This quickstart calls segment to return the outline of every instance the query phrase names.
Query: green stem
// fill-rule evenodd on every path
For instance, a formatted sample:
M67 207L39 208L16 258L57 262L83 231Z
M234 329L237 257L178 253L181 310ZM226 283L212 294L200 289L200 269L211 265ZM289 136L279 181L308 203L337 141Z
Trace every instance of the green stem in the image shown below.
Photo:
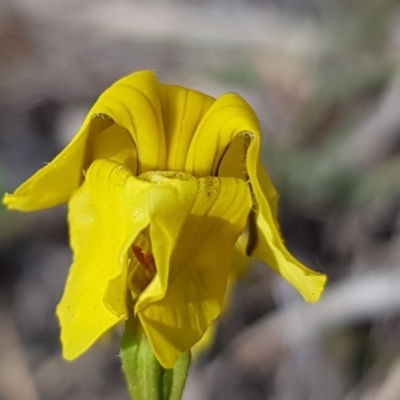
M126 378L130 395L133 400L181 400L182 395L185 385L190 364L190 352L183 353L172 369L164 369L155 356L152 349L149 341L142 328L139 320L132 316L125 322L125 330L121 342L121 356L123 368Z

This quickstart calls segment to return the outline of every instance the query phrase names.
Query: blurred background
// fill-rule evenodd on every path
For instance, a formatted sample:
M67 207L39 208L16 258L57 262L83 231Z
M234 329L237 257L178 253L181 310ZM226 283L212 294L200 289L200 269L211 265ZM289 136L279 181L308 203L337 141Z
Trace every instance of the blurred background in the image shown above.
M256 262L231 295L230 306L218 325L212 346L193 363L184 400L400 400L400 67L400 4L393 0L140 0L2 0L0 4L0 194L13 191L19 184L56 155L74 135L95 98L116 79L135 70L154 69L163 82L189 86L217 97L228 90L241 94L257 111L263 130L263 159L281 195L280 219L288 247L302 262L329 275L329 284L323 300L315 305L305 304L298 294L269 269ZM7 212L0 205L0 400L128 400L118 356L119 331L111 333L73 364L62 360L60 353L59 330L54 311L62 292L71 259L66 221L66 206L31 214Z

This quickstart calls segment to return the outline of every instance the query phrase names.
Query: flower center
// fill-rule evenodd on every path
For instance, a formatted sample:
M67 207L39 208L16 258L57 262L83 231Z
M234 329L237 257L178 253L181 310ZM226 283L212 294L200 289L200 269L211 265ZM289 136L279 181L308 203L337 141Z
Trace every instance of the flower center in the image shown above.
M133 301L143 292L153 279L157 272L155 260L152 252L150 236L147 228L143 231L139 235L131 246L129 253L130 253L130 260L128 268L128 287L132 294Z
M139 262L145 269L147 274L151 276L151 278L153 278L156 272L156 267L154 258L152 254L144 252L142 248L138 246L134 245L132 245L132 250L134 254Z
M155 184L160 183L164 183L169 180L174 180L185 181L193 179L197 179L194 176L188 173L180 171L149 171L141 174L138 178L143 181L148 182Z

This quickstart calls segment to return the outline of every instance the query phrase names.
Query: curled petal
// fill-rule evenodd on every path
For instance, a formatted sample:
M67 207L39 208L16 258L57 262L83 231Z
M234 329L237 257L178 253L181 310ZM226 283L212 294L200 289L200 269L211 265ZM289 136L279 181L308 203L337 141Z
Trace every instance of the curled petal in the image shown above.
M157 272L152 282L140 296L135 309L150 340L156 356L164 367L171 368L181 353L191 348L203 335L212 321L221 314L225 292L236 240L245 228L247 217L251 207L251 198L248 186L243 180L232 178L173 179L160 178L160 183L149 190L149 205L150 233Z
M93 107L91 113L107 115L121 127L128 131L136 147L139 159L139 167L137 174L150 170L165 170L166 164L166 153L164 132L160 100L160 85L156 76L153 71L140 71L125 77L118 81L103 93Z
M83 171L96 159L109 159L127 165L137 175L146 171L159 170L183 170L188 149L197 125L213 102L213 98L199 92L176 86L160 84L153 71L141 71L125 77L115 83L101 95L88 114L81 128L68 146L51 162L41 169L18 188L13 195L6 194L3 201L9 208L25 211L31 211L51 207L68 201L83 181Z
M96 215L91 196L86 180L72 197L68 205L68 215L69 229L70 245L73 251L75 258L79 254L81 249L85 249L85 245L88 239Z
M247 233L243 233L238 239L235 244L235 248L230 274L230 280L232 284L236 284L236 282L248 271L250 264L252 258L247 255L246 250L248 241L248 237Z
M323 291L327 279L326 275L314 271L308 268L292 256L286 248L282 239L276 217L277 217L276 205L277 197L276 192L268 176L259 160L259 153L260 139L257 134L249 146L247 168L255 199L255 211L250 218L250 238L248 248L248 252L255 257L263 260L272 268L295 287L302 295L307 302L314 302L318 301Z
M135 309L151 342L158 359L167 368L171 368L181 353L187 350L202 337L210 324L221 312L228 277L236 240L243 231L251 205L251 198L248 186L243 180L232 178L204 178L199 180L187 174L174 172L144 174L137 180L124 166L105 160L95 162L88 171L85 186L80 189L71 202L70 220L75 250L75 258L63 298L57 310L62 328L62 339L65 357L69 359L75 358L84 351L103 333L127 314L125 299L127 259L131 245L148 226L157 272L149 286L138 296ZM78 218L86 209L92 217L82 221ZM76 244L82 238L83 244Z
M326 276L309 269L295 259L287 250L280 235L277 219L277 192L259 159L260 155L260 132L257 118L250 106L239 96L234 94L227 94L216 100L204 117L195 134L190 147L186 164L187 171L198 176L205 176L215 174L222 176L228 175L230 171L234 171L234 175L249 180L254 196L254 212L250 227L249 243L247 250L248 254L263 260L292 284L303 296L307 301L314 302L318 300L323 290L326 280Z
M186 162L185 171L199 177L203 177L216 175L218 168L223 156L236 136L243 133L243 121L247 119L254 120L257 125L257 119L253 111L250 107L240 96L233 94L225 94L216 100L208 110L198 127L193 137L189 150Z
M9 208L24 211L32 211L54 206L68 201L73 192L77 190L83 179L82 169L86 162L86 148L91 126L90 121L87 120L73 140L53 161L42 168L15 190L14 195L6 194L3 200L4 204ZM98 125L105 129L113 122L97 119L92 123Z
M160 85L161 107L163 118L167 157L167 165L166 170L173 171L184 171L187 154L192 139L198 125L206 112L213 103L215 99L202 93L179 86L165 85Z
M127 132L104 115L94 115L90 113L82 127L69 145L51 162L37 172L30 178L17 188L13 195L6 194L3 201L9 208L24 211L32 211L52 207L68 201L72 195L83 182L85 169L93 160L102 157L123 163L135 170L137 166L137 159L135 145Z
M126 188L131 172L126 168L114 162L98 159L87 172L85 185L75 194L70 204L69 220L71 225L72 243L74 250L74 261L70 271L64 294L57 308L57 313L61 326L61 337L64 357L71 360L83 353L99 336L126 316L126 283L124 279L126 272L128 249L135 238L148 223L148 217L145 213L131 214L131 210L136 208L136 202L143 201L143 194L148 186L145 182L139 182L135 185L135 192L127 194ZM89 218L81 218L83 212L88 212ZM122 286L124 290L115 290Z
M100 158L107 158L128 165L136 174L138 165L137 153L140 153L140 164L141 170L164 169L166 161L165 146L160 105L159 83L153 71L142 71L128 76L115 83L101 95L88 114L81 128L67 147L51 162L41 169L18 188L13 195L6 194L3 201L11 209L30 211L51 207L68 201L83 181L83 172L93 160Z
M221 314L225 314L230 308L232 295L237 282L247 271L249 267L251 259L246 253L247 236L244 232L238 239L235 244L234 254L232 258L232 261L226 288L224 302ZM203 337L191 348L192 357L197 358L197 356L211 347L215 340L218 322L214 321L208 328Z

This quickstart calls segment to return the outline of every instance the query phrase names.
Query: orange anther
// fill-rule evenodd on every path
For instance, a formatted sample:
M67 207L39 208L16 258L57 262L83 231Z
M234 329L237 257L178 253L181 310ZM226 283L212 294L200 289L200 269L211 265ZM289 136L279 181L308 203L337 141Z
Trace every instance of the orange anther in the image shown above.
M134 254L140 263L145 269L149 274L154 275L156 272L156 267L154 258L152 254L150 253L145 253L139 246L133 245L132 246L132 250Z

